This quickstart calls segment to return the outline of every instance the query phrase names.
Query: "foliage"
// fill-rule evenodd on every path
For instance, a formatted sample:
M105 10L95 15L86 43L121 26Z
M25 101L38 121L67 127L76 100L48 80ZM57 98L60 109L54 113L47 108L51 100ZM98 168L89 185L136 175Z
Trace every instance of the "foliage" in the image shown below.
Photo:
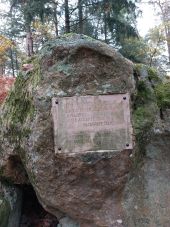
M6 58L7 54L7 50L8 50L13 46L13 42L9 39L2 35L0 35L0 65L3 65L7 59Z
M137 105L143 105L150 101L152 98L153 93L151 89L147 86L145 81L141 80L142 81L138 81L137 88L136 100Z
M45 15L50 13L50 9L47 7L45 7L46 3L50 2L47 0L27 0L29 1L25 1L24 5L23 2L21 3L22 11L24 16L25 22L26 24L30 25L31 23L35 18L37 16L39 17L41 21L43 21L45 16Z
M168 83L163 83L156 86L155 91L157 99L158 106L163 109L168 108L170 108L170 82L166 82Z
M1 105L4 101L9 92L9 91L13 84L15 80L15 78L5 77L0 77L0 103Z
M166 0L149 0L149 3L155 7L156 5L158 10L159 8L159 13L157 14L159 14L162 21L162 29L164 33L165 39L167 45L168 55L168 59L169 57L168 61L170 64L170 9L169 11L170 7L170 1Z
M67 10L69 14L67 18L69 21L70 31L77 33L83 33L90 36L94 38L103 40L106 42L119 47L123 45L123 39L131 37L137 37L137 32L135 27L135 23L137 14L136 0L134 1L123 0L119 1L113 0L82 0L73 3L70 0ZM40 44L41 46L43 40L43 42L48 40L51 36L56 35L62 34L67 30L63 26L66 19L65 16L65 7L67 0L63 3L56 0L42 0L44 1L36 0L18 1L14 0L10 0L11 6L11 13L9 13L9 17L11 17L11 27L13 31L13 35L22 34L29 31L36 34L38 33L43 37L42 40L39 38L35 35L32 37L35 42L36 39L36 45ZM42 26L39 25L41 20ZM21 28L22 32L18 32ZM37 27L37 20L39 24ZM15 19L18 17L18 20Z
M131 1L123 0L119 1L113 0L104 0L100 1L96 0L97 1L92 1L91 7L87 10L89 10L89 18L92 17L94 22L93 25L95 28L97 24L97 31L93 37L97 38L104 39L105 42L110 43L113 45L122 46L123 44L123 40L126 38L133 37L137 37L137 32L135 26L135 22L136 18L138 11L137 13L136 1Z
M148 56L148 63L150 66L155 65L156 65L157 62L160 61L159 56L165 52L165 37L163 28L160 24L159 26L155 26L154 28L150 29L148 33L145 38L145 42L147 43L148 48L147 52Z
M148 135L146 133L146 132L151 129L152 126L154 121L155 116L154 115L152 112L152 109L148 108L148 106L139 106L134 112L133 119L135 123L135 130L137 137L137 139L141 139L143 135L144 136Z
M120 51L124 56L136 63L142 63L151 66L161 66L161 61L160 57L165 51L165 36L163 31L162 26L155 26L154 28L150 29L145 37L146 38L131 37L122 41L123 43L122 47Z
M157 69L153 67L148 67L147 69L148 73L148 77L149 81L155 84L156 83L161 83L161 79Z
M40 44L42 44L47 41L52 39L53 37L54 39L54 36L51 31L52 31L53 28L52 28L51 24L44 24L39 20L37 19L33 21L32 26L33 30L32 35L34 42L35 50L38 50L40 46Z
M134 98L133 119L133 124L137 140L139 146L141 146L141 150L144 154L144 149L143 145L147 143L148 139L149 138L150 138L152 127L154 123L155 119L155 117L158 111L157 102L154 90L153 85L155 81L155 78L157 78L157 74L156 73L157 71L150 67L141 64L137 64L135 67L135 74L136 84L137 90ZM145 76L142 76L142 71L146 70ZM159 79L159 83L161 82Z
M147 63L148 49L147 43L141 38L136 38L130 37L132 38L127 38L122 41L123 43L122 48L119 50L122 55L136 63Z
M13 42L7 38L1 35L0 36L0 53L3 53L4 52L12 46L13 46Z

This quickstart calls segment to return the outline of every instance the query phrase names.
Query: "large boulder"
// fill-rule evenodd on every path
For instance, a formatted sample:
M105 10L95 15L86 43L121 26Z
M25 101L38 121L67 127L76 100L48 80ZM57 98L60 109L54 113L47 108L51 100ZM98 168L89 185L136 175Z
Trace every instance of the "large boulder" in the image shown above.
M53 124L51 112L52 102L52 97L62 97L124 93L128 92L130 95L134 92L133 69L132 63L123 57L111 47L103 43L81 35L74 35L70 36L65 36L46 44L43 48L38 58L31 59L27 64L30 64L29 70L24 72L19 75L16 81L15 86L1 112L3 124L1 131L1 174L4 178L7 170L7 178L16 183L23 184L28 181L27 176L28 174L29 181L33 186L39 200L43 207L48 211L58 217L62 226L71 218L73 219L68 226L94 227L105 226L109 227L114 226L124 226L123 219L123 212L121 204L122 195L128 176L131 166L131 150L120 150L113 152L94 152L82 154L78 153L72 155L61 153L55 155L54 145ZM14 158L17 160L18 165L13 165L14 174L8 172L8 162Z

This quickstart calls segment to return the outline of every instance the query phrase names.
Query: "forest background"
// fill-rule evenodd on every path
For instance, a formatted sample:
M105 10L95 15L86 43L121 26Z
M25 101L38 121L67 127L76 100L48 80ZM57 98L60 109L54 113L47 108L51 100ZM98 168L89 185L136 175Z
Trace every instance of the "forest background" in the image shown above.
M145 64L149 66L153 66L159 70L164 75L169 75L170 69L170 1L168 0L106 0L44 0L9 0L5 1L1 0L0 2L3 7L1 10L0 45L0 75L6 75L16 77L23 63L23 60L28 56L30 57L38 53L44 43L57 37L69 33L80 33L102 41L112 46L127 58L136 63ZM152 11L154 11L157 19L144 37L141 37L138 30L145 31L152 18ZM143 24L141 24L142 10L148 8L152 10L147 19L143 20ZM140 28L138 22L140 19Z

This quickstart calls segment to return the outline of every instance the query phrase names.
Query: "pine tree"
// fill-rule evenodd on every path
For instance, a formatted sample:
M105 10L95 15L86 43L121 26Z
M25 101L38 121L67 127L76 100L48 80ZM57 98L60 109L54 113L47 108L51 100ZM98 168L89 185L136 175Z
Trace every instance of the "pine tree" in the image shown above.
M27 38L27 43L26 47L28 55L32 55L35 50L34 40L33 33L37 30L33 27L33 23L37 20L40 20L42 24L46 25L53 22L54 27L54 31L51 30L51 33L57 36L63 33L75 32L78 33L85 34L97 39L104 40L106 43L111 44L118 48L122 47L124 44L123 40L132 37L137 37L138 35L136 29L135 24L137 13L135 1L123 0L78 0L74 3L68 0L63 0L63 2L59 2L58 0L11 0L11 11L13 14L13 18L11 23L13 23L13 29L16 31L20 29L23 31L18 33L22 35L24 31ZM20 15L20 24L14 23L16 15ZM39 46L48 39L44 38Z

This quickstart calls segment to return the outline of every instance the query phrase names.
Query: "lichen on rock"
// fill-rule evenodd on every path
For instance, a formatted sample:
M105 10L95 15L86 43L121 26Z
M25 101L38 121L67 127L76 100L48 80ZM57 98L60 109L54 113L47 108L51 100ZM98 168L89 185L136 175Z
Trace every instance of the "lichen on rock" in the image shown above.
M64 154L55 154L54 145L53 125L51 113L51 101L53 97L62 97L127 93L132 97L131 108L133 115L135 134L138 144L147 139L158 111L157 101L154 89L157 89L158 81L154 71L150 69L142 69L138 66L134 69L133 64L107 45L103 43L89 38L85 36L72 34L46 43L38 56L25 63L33 65L30 71L22 71L15 82L15 86L11 92L1 110L1 121L2 127L0 136L1 154L2 159L0 163L0 168L2 168L4 177L5 177L4 167L8 166L11 156L15 157L26 171L27 175L21 179L15 177L11 173L10 178L14 182L18 179L18 183L22 184L29 181L33 186L39 200L43 207L64 223L68 219L66 216L76 221L75 226L87 227L94 227L105 226L110 227L119 225L117 220L121 220L120 226L124 226L122 219L124 214L123 209L121 204L123 191L128 179L129 173L132 166L131 151L127 150L104 153L100 152L94 153L68 155ZM18 177L18 171L16 167L16 174Z
M34 90L38 84L40 80L41 75L40 74L40 67L39 63L38 58L34 57L31 61L35 68L30 72L20 72L17 78L16 77L15 85L9 93L4 104L1 106L0 113L1 113L0 120L1 129L0 138L1 138L0 143L1 150L0 153L1 159L1 163L0 167L1 171L0 178L4 179L10 182L17 183L28 183L27 175L24 169L25 162L23 161L24 157L21 146L21 141L25 138L29 136L30 132L30 128L27 123L33 119L35 111L33 100L33 96ZM5 152L7 146L8 148L8 152ZM30 59L26 60L30 62Z
M97 159L97 161L87 162L88 157L83 155L67 156L63 155L57 156L54 151L53 128L51 114L51 98L59 96L91 95L122 93L128 93L132 94L134 92L133 69L132 63L123 57L107 45L98 41L90 39L85 36L72 34L71 36L65 36L46 44L42 49L38 58L36 58L25 63L33 65L33 69L21 72L16 81L15 86L8 97L2 109L1 117L3 124L1 135L6 140L2 145L2 160L1 167L6 166L10 156L15 155L19 157L28 176L31 184L32 184L43 207L60 219L67 215L75 220L81 225L94 226L112 225L118 219L122 212L119 201L121 200L121 192L125 184L131 165L131 161L129 157L129 151L123 151L111 153L106 156L101 153L94 157L90 157L91 161ZM5 151L8 146L8 152L4 155Z

